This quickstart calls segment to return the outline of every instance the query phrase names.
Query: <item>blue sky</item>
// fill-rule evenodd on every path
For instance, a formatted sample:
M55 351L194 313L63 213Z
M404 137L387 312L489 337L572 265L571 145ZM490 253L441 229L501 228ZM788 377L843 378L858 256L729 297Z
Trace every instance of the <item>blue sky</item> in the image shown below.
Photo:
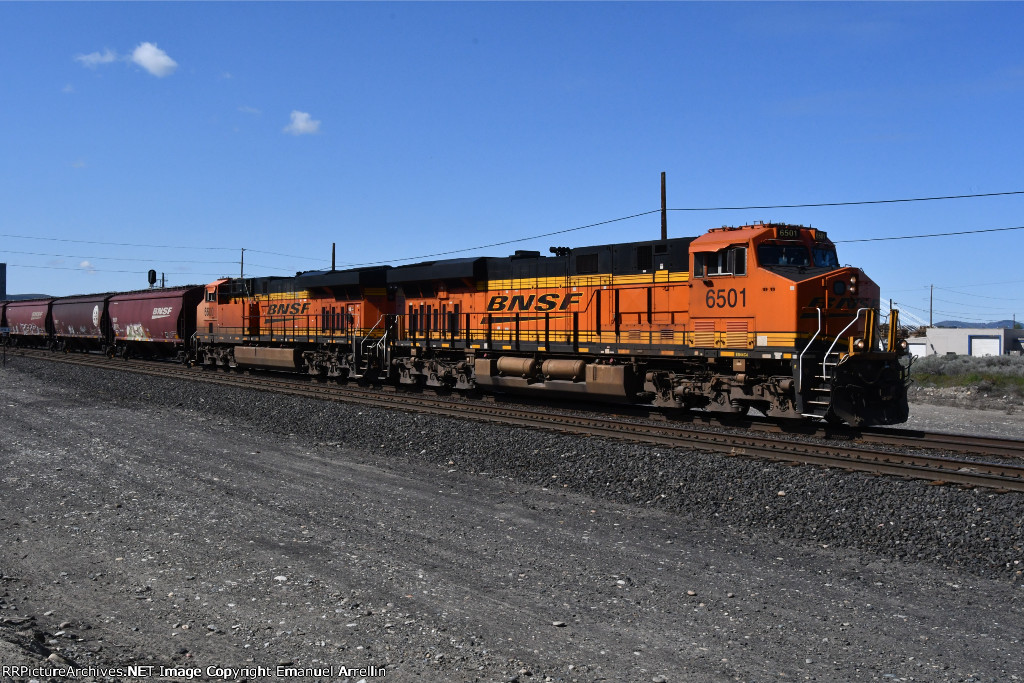
M0 3L0 259L8 263L8 291L68 294L144 287L148 268L167 273L169 284L199 283L239 271L239 253L246 248L246 275L286 274L329 265L331 242L337 242L339 265L392 262L574 228L659 208L661 171L666 171L671 208L819 203L1023 191L1024 105L1024 5L1017 3L608 3ZM1024 194L1001 197L861 206L669 213L669 236L692 236L712 227L770 220L815 225L839 242L841 262L862 266L907 313L927 321L929 286L936 285L935 319L1024 319L1023 230L912 240L840 243L845 240L1023 226ZM454 256L657 238L660 218L653 215Z

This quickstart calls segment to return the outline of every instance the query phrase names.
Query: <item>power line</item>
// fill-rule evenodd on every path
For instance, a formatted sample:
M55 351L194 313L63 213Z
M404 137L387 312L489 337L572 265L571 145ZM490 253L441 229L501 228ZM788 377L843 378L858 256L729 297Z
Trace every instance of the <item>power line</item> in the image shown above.
M1005 192L878 200L754 206L716 207L696 207L670 208L669 211L723 211L765 209L803 208L868 205L946 200L1017 195L1024 195L1024 190ZM400 259L352 264L343 264L351 266L363 266L426 259L533 240L576 231L640 217L660 212L660 208L623 217L562 230L474 247ZM1019 227L945 233L930 235L880 238L856 240L842 240L838 242L851 242L928 237L1024 229L1024 225Z
M778 205L754 206L689 208L667 209L671 211L716 211L766 209L802 208L866 205L931 201L1015 195L1024 194L1024 190L1004 192L927 197L896 199L817 203Z
M925 234L919 235L897 236L843 240L836 240L835 243L844 243L867 242L897 240L926 238L935 237L974 234L982 233L1007 231L1024 230L1024 226L1017 226L1015 227L971 230L942 233Z
M168 245L139 244L135 243L123 243L99 241L81 240L65 238L31 236L8 234L0 234L0 237L58 242L62 242L108 246L132 247L158 249L181 249L204 250L218 250L237 251L237 249L230 247L196 246Z
M412 257L371 262L341 264L348 266L365 266L399 262L414 261L433 258L471 251L507 245L552 236L623 221L660 212L660 208L623 217L537 235L532 237L519 238L473 247L465 248Z
M965 317L955 312L936 310L929 311L929 310L911 306L902 302L898 302L894 301L894 306L898 306L900 310L908 309L910 310L917 311L923 314L940 314L944 316L952 316L966 322L989 322L978 318Z
M972 283L953 285L956 287L964 288L971 287L990 286L1010 284L1024 284L1024 280L1017 280L1013 281L1006 281L986 283ZM983 295L966 294L969 296L981 296ZM1016 298L1010 298L1006 300L1016 301ZM1000 297L983 297L986 298L1002 298ZM935 287L938 289L943 289L945 288Z
M143 261L153 261L157 259L116 257L98 256L88 256L32 252L18 251L4 249L0 249L0 254L12 254L77 259L97 260L120 261L138 262ZM179 263L212 264L227 265L235 263L234 261L206 261L184 260L170 260L158 259L160 263Z
M87 273L110 273L133 274L145 274L148 270L126 270L104 269L76 266L78 267L64 266L43 266L16 264L7 263L7 268L22 268L56 270L69 270ZM189 271L166 271L166 275L179 275L213 277L218 277L223 274L207 273L200 273Z
M934 298L935 301L958 306L967 306L974 310L999 311L1007 310L1005 306L996 307L978 306L972 303L946 300L938 298Z
M764 209L806 208L868 205L932 201L1019 195L1024 194L1022 190L1016 191L894 199L809 203L797 204L670 208L669 211L697 212L710 211L726 211ZM386 261L341 264L348 266L361 266L426 259L506 245L588 229L658 213L659 208L622 217L526 237L518 238L472 247ZM127 243L7 234L0 233L0 237L109 246L132 247L154 249L185 249L235 251L234 247L163 245ZM919 235L841 240L836 243L846 243L920 238L1016 230L1022 230L1024 226L1017 227ZM303 257L266 251L252 250L257 253L302 260Z
M269 255L293 259L299 260L310 261L311 259L305 256L298 256L268 251L253 249L246 249L246 251L260 254ZM324 259L318 259L324 262L327 261Z
M967 283L954 285L952 286L960 288L977 287L982 287L1011 284L1024 284L1024 280L1017 280L1013 281L1006 281L983 283ZM1019 300L1013 297L993 297L982 295L971 294L960 292L955 293L971 296L1006 300L1013 301ZM894 292L899 292L918 291L922 288L920 287L897 289L888 289L885 291ZM944 287L935 286L935 289L942 289L946 291L954 291ZM922 286L927 289L928 285Z

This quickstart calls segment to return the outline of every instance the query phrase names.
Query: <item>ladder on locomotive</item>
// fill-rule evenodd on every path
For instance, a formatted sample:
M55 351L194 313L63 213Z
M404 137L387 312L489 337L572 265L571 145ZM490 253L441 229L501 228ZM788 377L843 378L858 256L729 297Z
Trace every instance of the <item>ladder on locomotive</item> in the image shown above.
M391 353L390 351L389 336L392 330L386 315L381 315L377 322L359 341L354 347L354 373L350 376L355 379L359 379L369 376L387 375L389 371ZM372 336L374 331L381 327L383 333L378 339Z
M824 355L820 364L815 361L814 366L813 385L809 388L813 396L804 402L804 408L803 417L824 418L827 414L832 401L833 383L836 367L841 359L841 353L830 348Z
M813 381L809 389L812 393L812 398L804 402L803 417L826 418L831 405L835 374L836 368L843 359L843 353L836 349L837 344L844 336L858 321L862 313L865 313L865 324L869 326L874 324L874 318L868 314L869 308L859 308L854 317L840 333L835 336L823 355L820 363L814 362L815 374L810 377ZM803 364L804 354L810 349L822 330L822 318L821 309L817 309L818 313L818 329L799 356L799 371L801 384L803 380ZM797 390L802 393L802 385Z

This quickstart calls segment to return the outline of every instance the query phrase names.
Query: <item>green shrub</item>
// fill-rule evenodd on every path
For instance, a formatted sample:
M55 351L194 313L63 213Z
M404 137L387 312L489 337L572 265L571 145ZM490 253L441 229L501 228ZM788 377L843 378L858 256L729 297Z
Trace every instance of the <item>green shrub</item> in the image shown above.
M996 392L1024 397L1024 356L993 356L975 357L959 356L932 356L916 359L911 367L910 375L916 384L923 386L972 388L985 393Z

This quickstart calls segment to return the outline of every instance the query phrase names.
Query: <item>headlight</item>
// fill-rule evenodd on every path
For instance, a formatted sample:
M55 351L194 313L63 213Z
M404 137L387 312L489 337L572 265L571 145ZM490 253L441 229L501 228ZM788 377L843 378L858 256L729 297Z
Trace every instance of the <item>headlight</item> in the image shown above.
M902 339L899 343L899 348L900 346L901 350L905 351L907 350L909 346L907 341Z
M865 348L865 343L863 339L857 339L854 343L854 348L858 351L863 351Z
M835 295L840 296L846 293L847 287L846 282L842 280L838 280L834 282L832 289Z

